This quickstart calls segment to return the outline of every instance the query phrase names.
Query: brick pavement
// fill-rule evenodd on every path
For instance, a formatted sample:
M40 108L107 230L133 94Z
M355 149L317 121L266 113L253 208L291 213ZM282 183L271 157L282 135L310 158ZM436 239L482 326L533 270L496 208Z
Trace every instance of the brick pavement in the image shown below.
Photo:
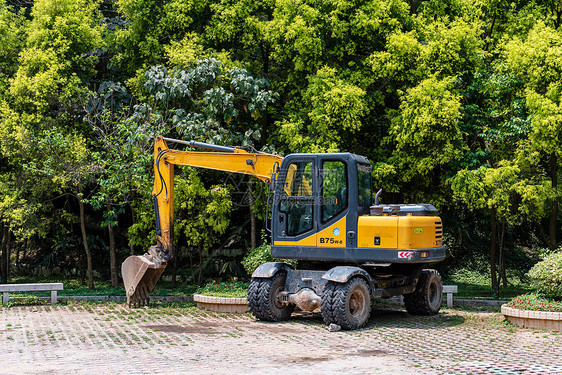
M562 334L516 328L503 323L501 314L448 310L435 317L413 317L395 307L373 310L368 326L360 331L328 333L318 315L296 315L289 322L279 323L256 322L249 314L235 315L206 313L193 307L174 308L159 306L131 310L120 304L71 304L59 306L14 306L0 310L0 338L3 344L0 374L146 374L150 373L175 374L224 374L331 373L362 374L456 374L479 373L512 374L562 374Z

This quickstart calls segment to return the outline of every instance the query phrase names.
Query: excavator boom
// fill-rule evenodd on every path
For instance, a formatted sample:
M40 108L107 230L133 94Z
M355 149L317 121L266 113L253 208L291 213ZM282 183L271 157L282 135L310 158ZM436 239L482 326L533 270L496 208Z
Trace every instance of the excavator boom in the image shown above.
M250 153L241 147L227 147L192 141L179 140L158 136L155 141L154 152L154 169L155 177L152 197L155 211L156 227L156 245L150 247L147 253L142 256L129 256L122 265L122 274L129 306L136 306L149 303L149 295L154 289L155 285L165 268L168 261L174 259L173 230L174 196L174 166L179 165L196 167L251 175L269 184L275 169L281 164L282 157L265 153ZM167 142L172 142L213 151L198 152L177 150L168 148Z

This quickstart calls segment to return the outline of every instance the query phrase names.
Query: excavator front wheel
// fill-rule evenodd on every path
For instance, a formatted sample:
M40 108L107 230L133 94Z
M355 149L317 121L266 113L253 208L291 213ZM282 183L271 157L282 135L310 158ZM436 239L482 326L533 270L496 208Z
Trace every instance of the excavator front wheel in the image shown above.
M252 278L248 291L248 304L253 315L258 319L266 321L283 321L289 319L296 305L284 303L280 300L280 294L285 288L286 272L280 272L270 278Z

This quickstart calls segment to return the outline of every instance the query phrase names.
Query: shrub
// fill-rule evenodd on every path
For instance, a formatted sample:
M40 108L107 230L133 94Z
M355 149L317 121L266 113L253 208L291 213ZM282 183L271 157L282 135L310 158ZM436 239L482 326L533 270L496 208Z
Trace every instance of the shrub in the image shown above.
M553 301L548 299L543 294L531 293L518 296L512 299L506 306L517 309L537 311L562 312L562 302Z
M294 268L296 268L297 262L296 260L290 260L276 259L271 256L271 246L264 242L263 244L251 250L246 257L242 260L242 264L249 275L251 275L258 266L264 263L269 262L283 262L288 264Z
M197 290L197 293L204 295L210 296L221 297L237 297L239 298L247 296L247 290L250 283L238 281L224 282L219 283L215 281L212 281L205 286Z
M535 288L543 292L549 296L556 299L562 299L562 249L559 249L558 251L545 256L543 260L539 262L530 270L528 274L532 281Z

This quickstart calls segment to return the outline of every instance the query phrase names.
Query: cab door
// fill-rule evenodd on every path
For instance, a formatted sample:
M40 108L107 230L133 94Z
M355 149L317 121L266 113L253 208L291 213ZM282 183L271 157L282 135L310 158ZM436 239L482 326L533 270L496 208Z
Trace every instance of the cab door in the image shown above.
M294 155L286 158L283 162L276 188L272 219L273 223L273 237L274 245L281 246L316 246L316 239L317 225L315 203L318 197L317 186L317 158L313 156Z
M324 156L319 159L319 204L316 208L318 220L317 247L346 247L346 241L347 223L350 205L350 190L348 164L343 158L334 156L332 157L328 156Z

